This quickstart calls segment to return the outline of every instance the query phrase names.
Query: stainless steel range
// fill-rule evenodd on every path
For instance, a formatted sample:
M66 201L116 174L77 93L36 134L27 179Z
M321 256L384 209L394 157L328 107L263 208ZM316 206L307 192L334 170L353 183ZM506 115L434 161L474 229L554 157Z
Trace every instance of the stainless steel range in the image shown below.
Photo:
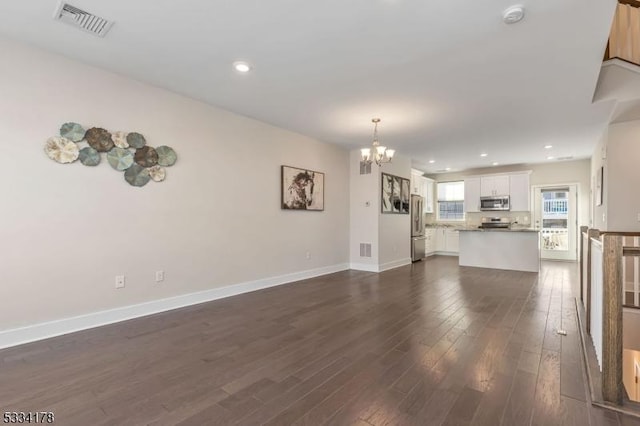
M478 228L487 229L509 229L511 226L510 218L504 217L483 217L481 220L481 224Z

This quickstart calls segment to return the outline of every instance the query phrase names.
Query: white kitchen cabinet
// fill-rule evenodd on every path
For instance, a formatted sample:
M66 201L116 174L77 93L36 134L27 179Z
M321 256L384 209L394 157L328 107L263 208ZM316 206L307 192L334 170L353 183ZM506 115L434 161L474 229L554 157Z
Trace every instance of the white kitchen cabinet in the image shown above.
M443 252L447 250L446 249L445 228L436 228L435 231L435 251L439 252Z
M510 211L530 211L530 177L528 173L522 173L518 174L514 174L510 175Z
M431 228L427 228L425 231L425 255L428 256L433 255L433 254L436 250L435 242L436 240L436 229Z
M423 190L423 195L425 199L424 202L424 213L434 213L434 180L422 176Z
M465 213L474 212L479 212L481 191L481 178L476 177L474 178L466 178L464 181L464 207Z
M411 169L411 177L410 181L411 187L411 194L414 195L424 196L423 191L423 173L417 170Z
M491 176L481 177L481 196L500 196L509 195L510 187L510 179L509 175L501 175L499 176Z
M459 253L459 231L455 230L446 230L444 234L445 234L445 251L452 253Z
M443 254L457 254L459 251L459 231L457 230L443 227L434 229L435 239L434 247L435 251Z

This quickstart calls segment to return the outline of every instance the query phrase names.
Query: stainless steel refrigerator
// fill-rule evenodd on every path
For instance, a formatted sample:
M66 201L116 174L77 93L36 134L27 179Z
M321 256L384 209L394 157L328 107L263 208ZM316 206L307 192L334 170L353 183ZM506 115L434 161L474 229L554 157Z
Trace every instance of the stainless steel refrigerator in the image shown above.
M423 208L424 204L424 198L417 195L411 195L411 205L410 209L411 221L411 257L413 262L418 261L425 257L425 232Z

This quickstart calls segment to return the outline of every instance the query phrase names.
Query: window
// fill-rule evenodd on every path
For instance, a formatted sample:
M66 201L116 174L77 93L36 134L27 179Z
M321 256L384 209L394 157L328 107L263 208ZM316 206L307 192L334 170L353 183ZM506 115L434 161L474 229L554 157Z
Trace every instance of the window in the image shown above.
M438 203L437 220L444 221L462 221L465 219L464 208L464 181L455 181L453 182L442 182L437 184L437 195Z

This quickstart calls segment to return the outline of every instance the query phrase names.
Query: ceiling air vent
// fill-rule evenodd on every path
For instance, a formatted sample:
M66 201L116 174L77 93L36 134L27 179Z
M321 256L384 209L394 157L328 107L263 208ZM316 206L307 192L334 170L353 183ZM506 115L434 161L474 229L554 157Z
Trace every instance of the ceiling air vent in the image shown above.
M76 27L84 31L103 38L113 25L113 21L109 21L105 19L92 14L64 2L60 2L54 14L54 19L61 21Z
M565 156L563 157L558 157L557 160L560 161L569 160L573 159L573 156Z

